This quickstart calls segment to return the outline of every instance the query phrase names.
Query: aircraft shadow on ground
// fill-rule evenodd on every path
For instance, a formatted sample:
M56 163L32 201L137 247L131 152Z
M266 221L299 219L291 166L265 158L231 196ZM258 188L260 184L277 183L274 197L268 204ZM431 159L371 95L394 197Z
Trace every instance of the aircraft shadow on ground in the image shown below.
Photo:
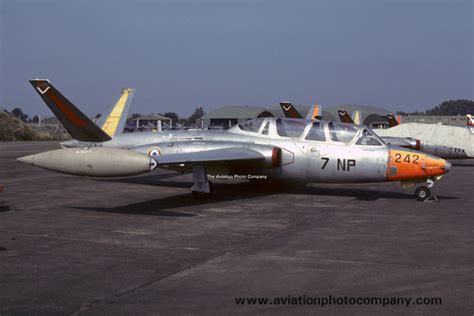
M178 177L184 175L181 173L175 172L177 173L163 174L152 174L141 176L121 178L110 178L106 179L100 178L95 178L94 181L105 182L113 182L126 183L137 184L156 185L160 185L164 182L162 180ZM181 184L178 182L176 182L176 187L184 187L188 184Z
M189 217L196 216L196 213L168 211L171 209L197 206L222 202L227 202L250 198L255 198L269 195L286 193L300 195L352 197L357 200L362 201L374 201L381 199L411 200L416 203L413 193L409 193L389 191L382 191L358 188L322 187L309 187L301 185L278 185L274 186L250 184L246 182L235 184L218 183L214 184L214 192L211 198L200 200L194 198L190 192L188 193L171 196L130 204L114 207L69 206L71 208L99 212L160 216L179 217ZM152 181L154 184L166 187L172 187L189 188L192 183L188 182L160 181ZM457 199L457 197L445 196L438 196L439 200L450 199Z

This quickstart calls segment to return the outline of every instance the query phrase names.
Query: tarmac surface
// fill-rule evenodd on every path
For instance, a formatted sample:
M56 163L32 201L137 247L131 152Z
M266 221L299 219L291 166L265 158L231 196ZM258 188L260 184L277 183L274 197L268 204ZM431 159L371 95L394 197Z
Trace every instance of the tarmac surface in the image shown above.
M351 185L313 185L283 189L264 188L246 183L215 182L215 196L207 201L195 200L190 193L191 176L167 171L121 179L101 180L64 175L17 163L14 158L59 147L55 142L29 142L23 143L0 143L0 183L5 187L0 196L0 315L30 313L53 314L238 314L349 314L353 315L380 314L473 315L473 257L474 162L457 162L450 173L435 185L434 192L438 194L439 202L417 202L413 196L414 188L402 189L398 183ZM442 305L355 305L255 304L237 305L235 298L242 297L286 297L308 297L441 297Z

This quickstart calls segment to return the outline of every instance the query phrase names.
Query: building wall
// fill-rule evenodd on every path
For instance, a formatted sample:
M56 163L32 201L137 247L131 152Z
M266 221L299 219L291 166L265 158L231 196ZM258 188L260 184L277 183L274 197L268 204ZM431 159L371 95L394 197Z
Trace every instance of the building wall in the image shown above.
M439 124L464 127L467 126L467 120L466 116L413 116L401 116L401 123L412 123L412 122L416 123L435 124Z

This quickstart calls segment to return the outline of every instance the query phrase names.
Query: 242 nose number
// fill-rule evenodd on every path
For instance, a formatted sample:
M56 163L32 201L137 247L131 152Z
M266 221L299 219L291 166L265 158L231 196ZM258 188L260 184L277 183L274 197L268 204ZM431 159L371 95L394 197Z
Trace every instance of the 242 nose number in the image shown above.
M402 156L400 153L396 153L395 156L395 163L400 163L405 162L409 163L418 164L419 156L420 155L414 154L409 154L405 155L402 162Z

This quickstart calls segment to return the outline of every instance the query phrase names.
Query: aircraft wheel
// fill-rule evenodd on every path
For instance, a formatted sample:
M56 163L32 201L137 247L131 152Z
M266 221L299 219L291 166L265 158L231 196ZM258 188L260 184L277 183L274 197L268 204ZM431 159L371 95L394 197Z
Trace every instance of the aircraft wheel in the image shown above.
M418 201L424 201L431 197L431 191L428 187L420 186L422 187L418 187L415 192L415 195Z

